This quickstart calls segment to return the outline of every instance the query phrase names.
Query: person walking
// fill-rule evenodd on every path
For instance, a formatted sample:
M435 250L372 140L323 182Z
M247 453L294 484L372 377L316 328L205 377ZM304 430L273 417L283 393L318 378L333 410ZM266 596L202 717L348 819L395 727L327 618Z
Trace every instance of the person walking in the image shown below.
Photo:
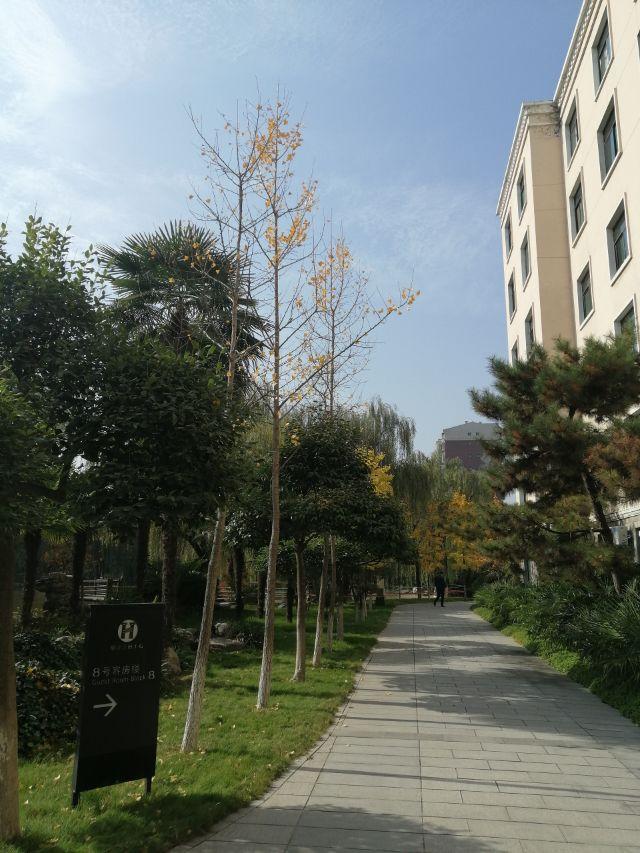
M446 581L444 575L442 571L438 571L435 576L434 582L436 595L434 599L434 606L438 605L437 604L438 600L440 600L441 606L444 607L444 599L446 587Z

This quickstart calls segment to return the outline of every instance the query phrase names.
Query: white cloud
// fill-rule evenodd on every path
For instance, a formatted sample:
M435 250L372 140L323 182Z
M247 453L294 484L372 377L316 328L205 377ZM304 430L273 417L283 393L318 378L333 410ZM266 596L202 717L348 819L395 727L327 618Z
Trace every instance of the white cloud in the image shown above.
M478 188L464 188L454 185L401 182L372 188L352 184L348 181L331 181L325 187L328 196L337 200L346 235L354 244L360 260L371 273L372 282L385 290L413 276L414 284L432 297L446 297L452 286L464 290L467 305L482 309L484 296L495 290L495 281L486 275L487 265L493 266L496 239L491 194ZM357 250L360 244L367 249L363 252Z

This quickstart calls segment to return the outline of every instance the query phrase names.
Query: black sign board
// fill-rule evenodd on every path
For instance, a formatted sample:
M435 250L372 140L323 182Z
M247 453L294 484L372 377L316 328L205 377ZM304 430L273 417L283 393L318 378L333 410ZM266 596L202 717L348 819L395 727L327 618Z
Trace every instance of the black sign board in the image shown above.
M146 778L148 792L155 772L162 648L163 604L101 604L91 606L85 641L83 679L73 782L72 804L77 806L80 792L130 780Z

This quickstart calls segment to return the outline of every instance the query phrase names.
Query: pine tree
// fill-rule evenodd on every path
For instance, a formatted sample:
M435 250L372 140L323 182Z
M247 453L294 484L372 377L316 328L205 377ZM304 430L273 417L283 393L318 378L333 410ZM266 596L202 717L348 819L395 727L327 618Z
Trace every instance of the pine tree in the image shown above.
M534 497L539 510L553 508L562 499L583 493L588 496L598 532L605 550L610 553L609 570L616 590L620 591L620 576L626 556L615 545L612 524L615 502L619 496L603 476L598 461L620 428L620 423L640 398L640 359L628 337L603 339L588 338L580 351L561 339L552 354L537 346L528 360L511 364L494 357L489 365L495 381L494 390L471 391L472 404L478 413L499 423L497 438L485 444L494 464L492 471L493 485L502 496L516 489Z

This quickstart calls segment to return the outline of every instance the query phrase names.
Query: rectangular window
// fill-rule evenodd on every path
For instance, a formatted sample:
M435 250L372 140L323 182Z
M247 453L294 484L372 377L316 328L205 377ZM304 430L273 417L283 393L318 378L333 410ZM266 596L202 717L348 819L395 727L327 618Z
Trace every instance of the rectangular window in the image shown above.
M526 206L527 200L524 166L523 165L517 184L517 199L519 216L521 216Z
M534 321L533 316L533 308L529 312L525 321L525 334L526 352L527 356L530 356L535 343Z
M571 207L572 227L572 235L574 239L577 236L583 225L585 220L584 197L583 199L582 181L579 180L574 190L570 200Z
M638 345L637 329L634 305L631 303L620 316L616 322L615 329L617 336L628 335L631 337L634 346L637 351Z
M593 312L593 301L591 281L589 267L583 273L578 282L578 295L580 322L582 322Z
M518 343L516 339L516 341L511 350L511 363L512 365L516 363L519 359Z
M599 35L594 46L594 63L596 86L596 90L600 87L611 62L612 55L610 34L607 17L605 16L603 24L601 27Z
M629 253L626 217L624 208L611 227L611 235L613 254L613 265L615 271L619 270L627 258Z
M511 253L512 249L512 235L511 216L510 213L504 227L504 236L505 248L506 256L509 257Z
M509 280L508 285L508 296L509 316L512 317L515 312L516 308L516 301L515 286L514 275L512 274Z
M602 161L602 174L603 180L609 172L618 154L619 148L618 132L615 107L612 102L602 125L600 135L601 139Z
M566 142L568 155L567 160L571 160L580 140L577 109L575 101L573 107L566 124Z
M530 255L528 235L526 235L521 247L522 282L526 283L530 275L531 271Z

